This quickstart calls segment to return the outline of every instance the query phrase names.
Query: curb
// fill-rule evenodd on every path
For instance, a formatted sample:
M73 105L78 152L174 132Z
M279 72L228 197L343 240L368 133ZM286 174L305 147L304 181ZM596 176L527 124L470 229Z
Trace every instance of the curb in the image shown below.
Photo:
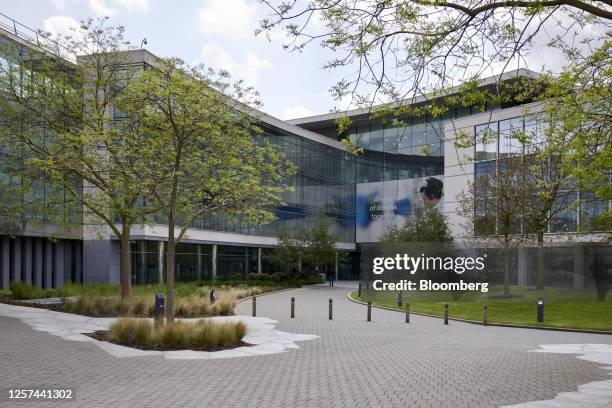
M246 301L253 298L254 297L261 297L265 296L293 290L300 289L303 287L298 287L296 288L287 288L269 292L266 292L261 294L248 296L237 300L236 305L244 301Z
M486 326L491 326L515 328L541 330L549 331L570 332L592 334L612 335L612 331L603 331L583 329L566 328L545 326L537 326L521 325L505 323L494 323L488 322ZM481 321L471 320L458 318L454 318L449 316L448 319L449 320L484 326ZM401 313L405 313L404 311L384 306L379 306L372 303L372 307ZM409 313L421 316L443 319L443 316L434 315L412 311ZM347 292L347 298L352 302L363 305L367 305L367 302L360 301L353 298L351 295L354 291Z

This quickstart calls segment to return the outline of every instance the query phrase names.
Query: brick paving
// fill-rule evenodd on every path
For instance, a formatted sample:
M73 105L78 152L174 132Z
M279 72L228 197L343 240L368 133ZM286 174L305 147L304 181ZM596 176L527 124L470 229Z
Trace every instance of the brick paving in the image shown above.
M612 344L612 336L481 326L452 322L445 327L440 319L412 316L411 323L405 324L401 313L373 309L373 322L365 322L366 308L345 299L349 288L317 286L260 297L257 302L257 314L279 320L277 329L295 333L317 334L321 339L299 342L300 348L282 354L221 360L165 360L157 357L115 358L92 344L64 341L57 337L33 330L16 319L0 316L0 387L49 386L77 388L77 401L66 405L72 407L432 407L490 407L553 398L558 392L573 391L581 384L610 378L599 364L577 359L575 355L540 353L529 353L543 344L590 343ZM26 403L1 401L0 407L43 407L60 405L46 402ZM238 304L237 313L251 315L251 301ZM290 296L296 297L296 319L289 319ZM329 297L334 299L334 319L330 322L327 317Z

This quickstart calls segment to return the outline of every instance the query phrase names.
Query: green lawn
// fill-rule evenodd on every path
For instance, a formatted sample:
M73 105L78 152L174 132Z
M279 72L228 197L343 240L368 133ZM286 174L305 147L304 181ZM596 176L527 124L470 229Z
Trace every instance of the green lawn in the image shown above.
M461 300L453 302L452 300L438 301L422 300L426 296L417 297L412 293L404 292L404 308L407 301L410 305L411 311L439 316L443 316L444 304L449 304L449 317L471 320L482 321L483 311L483 305L487 303L489 310L488 321L492 323L504 323L548 327L556 327L612 331L612 302L607 301L601 302L584 299L587 295L578 291L571 296L568 290L562 289L570 300L559 300L559 290L552 290L538 291L527 289L517 289L512 292L521 297L509 299L499 299L483 298ZM376 299L370 298L373 304L398 309L396 291L383 297L379 291ZM541 296L545 297L544 323L537 323L537 310L536 299ZM357 300L367 301L368 297L359 298L356 291L350 295ZM590 300L594 297L588 296Z

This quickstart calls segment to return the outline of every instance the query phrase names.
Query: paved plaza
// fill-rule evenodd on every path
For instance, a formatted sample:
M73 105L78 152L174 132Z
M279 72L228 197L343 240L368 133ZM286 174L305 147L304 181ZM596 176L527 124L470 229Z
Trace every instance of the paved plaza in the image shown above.
M580 359L574 354L530 352L543 345L564 344L612 344L612 336L496 327L485 327L451 321L446 327L440 319L413 316L410 324L404 324L402 313L373 309L372 322L366 322L366 307L347 300L348 284L335 287L315 286L258 297L256 314L280 321L276 329L292 333L318 335L318 339L298 342L299 349L291 349L281 354L212 360L169 360L157 357L116 358L91 343L72 342L31 328L18 319L0 316L0 387L32 387L51 386L76 389L77 401L67 405L71 407L371 407L490 407L553 399L559 393L576 391L581 384L611 379L603 364ZM1 407L54 406L58 404L41 402L31 403L2 401ZM251 315L251 301L238 304L237 314ZM290 296L296 298L296 319L289 319ZM328 321L328 298L334 300L334 320Z

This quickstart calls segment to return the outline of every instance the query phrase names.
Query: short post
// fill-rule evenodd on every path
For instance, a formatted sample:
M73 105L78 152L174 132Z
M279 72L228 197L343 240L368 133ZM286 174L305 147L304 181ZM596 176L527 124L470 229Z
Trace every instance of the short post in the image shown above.
M371 305L372 305L371 301L368 301L367 306L367 321L370 322L371 320Z
M362 286L361 282L359 282L358 289L358 297L361 297L361 292Z
M164 295L160 293L156 293L154 299L154 323L156 326L163 322L164 312Z
M406 323L410 323L410 307L409 303L406 304L405 317L405 321Z
M215 291L214 289L211 289L211 291L209 295L209 299L211 304L214 304L216 300Z
M293 297L291 297L291 311L290 316L291 318L295 318L295 298Z
M444 307L444 324L447 325L448 325L448 304L445 304Z
M488 305L484 304L486 305L483 305L483 325L485 325L485 327L488 323Z
M398 307L402 307L403 301L403 293L402 291L398 291L397 299Z
M539 297L537 303L537 321L538 323L542 323L544 320L544 301L543 297Z
M329 320L332 320L333 318L333 301L330 297L329 302Z
M253 296L252 301L252 316L255 317L256 315L256 298L257 297Z

